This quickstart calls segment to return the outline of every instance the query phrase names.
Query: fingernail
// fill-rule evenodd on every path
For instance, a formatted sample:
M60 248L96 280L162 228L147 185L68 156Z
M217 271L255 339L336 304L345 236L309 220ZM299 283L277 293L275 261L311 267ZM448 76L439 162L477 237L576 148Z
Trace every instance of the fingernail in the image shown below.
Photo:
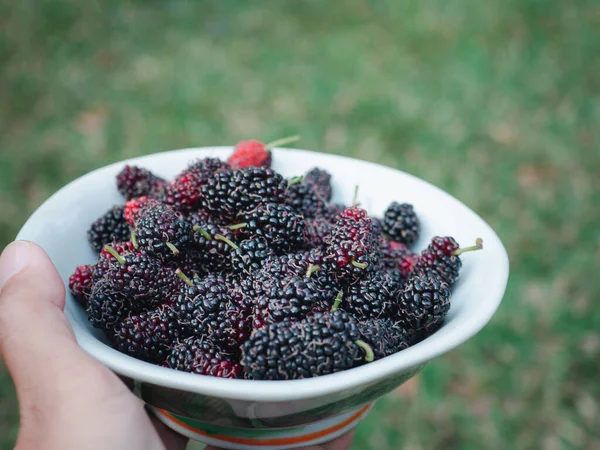
M13 276L25 268L28 264L30 247L28 242L22 241L15 241L7 246L2 253L0 257L0 292L7 281Z

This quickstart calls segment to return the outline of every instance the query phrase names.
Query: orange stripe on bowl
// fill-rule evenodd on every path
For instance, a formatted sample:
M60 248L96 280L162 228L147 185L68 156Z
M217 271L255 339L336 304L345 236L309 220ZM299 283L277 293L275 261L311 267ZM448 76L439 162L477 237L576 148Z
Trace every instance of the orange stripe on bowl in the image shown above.
M370 403L362 408L350 417L340 423L326 429L305 435L292 437L272 438L247 438L205 433L201 430L195 428L181 421L166 411L161 409L156 409L163 415L180 426L193 432L204 436L236 444L251 445L266 445L273 446L299 444L305 443L328 435L336 432L342 429L357 419L371 407Z

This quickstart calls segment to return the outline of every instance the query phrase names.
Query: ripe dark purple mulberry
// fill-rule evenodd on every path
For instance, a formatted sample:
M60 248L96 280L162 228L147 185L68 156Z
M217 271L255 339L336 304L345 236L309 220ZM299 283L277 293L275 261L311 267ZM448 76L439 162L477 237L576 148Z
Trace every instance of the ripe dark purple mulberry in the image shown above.
M239 243L231 254L231 264L233 272L239 274L251 274L261 270L263 263L275 254L265 238L260 236L256 236L254 237L243 241Z
M175 302L175 311L181 325L189 334L209 339L230 353L235 353L243 341L248 339L250 307L239 298L235 297L230 285L223 276L213 275L208 275L207 278L188 280L188 286L181 290Z
M123 169L117 176L117 187L120 193L128 200L138 197L145 196L152 198L158 198L166 184L166 181L147 170L136 166L131 166L127 165Z
M349 369L363 363L365 356L363 348L356 342L361 340L357 322L341 310L333 313L317 314L305 320L294 322L286 321L273 324L254 332L251 337L243 346L242 363L247 377L256 380L280 380L299 379L325 375Z
M305 243L305 232L306 226L303 216L296 214L290 206L282 204L272 203L263 203L250 213L243 218L246 224L245 231L251 236L260 236L265 238L269 246L277 251L284 253L297 249Z
M236 216L251 213L260 203L282 203L284 199L287 183L281 175L270 169L262 168L246 168L228 172L219 172L213 175L202 188L202 206L213 215L225 221L233 221Z
M123 206L115 206L93 223L88 231L87 235L89 243L95 251L100 252L104 245L128 240L130 236L131 230L129 225L125 219Z
M294 276L301 276L310 279L311 284L318 290L322 298L329 306L327 310L331 307L332 301L340 290L340 286L333 274L327 271L323 264L323 252L319 249L312 249L312 250L288 254L270 258L265 261L260 272L261 276L254 277L259 280L254 291L264 292L264 289L261 291L260 286L266 285L268 281L273 279L277 280L287 278Z
M190 245L192 240L192 226L185 220L181 214L166 206L162 205L156 205L147 209L144 215L136 222L135 229L135 233L139 247L149 254L156 257L165 258L172 257L187 249Z
M217 346L213 343L204 339L195 337L190 337L174 345L167 360L168 367L178 370L196 374L226 378L237 378L241 376L242 368L234 357L224 352Z
M86 311L88 319L93 326L101 329L110 336L114 332L114 328L120 324L122 320L131 313L140 312L143 307L122 292L114 289L107 283L103 281L95 284L87 303Z
M329 221L323 218L307 219L306 222L306 239L308 247L323 247L325 244L325 239L331 231L334 225Z
M409 246L413 244L419 237L420 223L412 205L405 203L401 204L393 201L389 206L385 212L382 224L383 230L392 240L403 243Z
M193 226L193 244L191 250L206 272L219 272L230 271L232 266L231 262L232 254L234 248L226 242L223 238L233 242L234 238L234 233L227 227L210 223L205 223ZM222 236L218 240L217 236Z
M356 283L347 287L344 291L342 303L343 309L353 315L357 320L385 318L391 318L397 313L398 305L398 298L400 290L400 285L391 277L386 272L378 271L371 276L363 279Z
M182 334L175 315L172 310L170 305L164 305L144 313L131 315L124 319L115 329L112 340L118 350L133 357L146 361L157 363L164 361L168 355L170 348L176 340L180 338Z
M326 301L325 297L311 279L304 276L292 276L284 278L277 279L269 285L263 287L263 292L254 300L253 315L253 328L259 328L269 324L286 320L300 320L306 317L312 310L315 304Z
M450 286L437 275L416 275L410 277L405 283L399 297L399 303L398 318L404 327L412 333L425 333L430 334L439 328L443 323L450 308Z
M340 217L340 215L346 208L346 206L339 204L332 204L327 205L326 209L319 214L319 218L322 218L334 224L335 224Z
M384 358L407 348L410 346L411 340L410 336L406 329L400 324L389 319L373 319L359 322L358 327L361 339L369 345L373 351L375 360Z
M104 248L100 251L97 263L92 268L93 283L103 278L105 274L110 268L113 260L116 260L114 254L122 256L135 251L135 248L132 242L127 241L110 244L110 251L106 248Z
M167 267L160 261L144 253L135 251L120 256L115 251L114 258L108 259L108 263L104 268L102 279L112 290L122 293L138 303L147 306L153 306L168 302L182 284L181 280L177 277L174 270Z
M326 207L326 203L317 193L312 186L311 186L302 182L301 183L293 184L288 187L285 200L287 204L300 214L307 218L315 218L322 214Z
M306 174L303 181L306 184L312 187L323 200L327 202L331 201L332 196L331 175L327 171L315 167Z
M268 273L278 278L283 278L294 275L306 275L308 269L311 264L314 266L321 264L323 256L321 251L318 249L313 249L311 250L303 251L285 254L271 257L266 260L261 268L261 271Z

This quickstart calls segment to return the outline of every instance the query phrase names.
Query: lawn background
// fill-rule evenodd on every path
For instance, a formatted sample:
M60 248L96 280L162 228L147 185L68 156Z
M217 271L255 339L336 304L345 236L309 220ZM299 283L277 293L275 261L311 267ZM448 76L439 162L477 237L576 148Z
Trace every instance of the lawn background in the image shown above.
M30 213L61 186L96 167L134 156L190 146L231 144L252 136L266 141L296 133L302 134L302 147L374 161L396 167L438 185L474 209L495 228L506 245L511 259L511 276L504 303L490 324L473 340L427 366L415 385L384 397L358 429L353 449L529 449L598 448L600 437L600 335L600 278L597 274L600 257L600 5L595 1L519 0L488 2L479 0L318 2L264 1L259 2L158 0L141 1L0 0L0 248L12 240ZM12 449L18 426L17 404L9 376L0 368L0 449Z

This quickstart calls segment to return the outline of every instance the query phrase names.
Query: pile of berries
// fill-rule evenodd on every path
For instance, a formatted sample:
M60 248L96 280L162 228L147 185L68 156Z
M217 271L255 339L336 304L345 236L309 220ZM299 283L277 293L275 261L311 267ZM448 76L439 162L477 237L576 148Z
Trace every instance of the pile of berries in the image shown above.
M482 248L479 238L474 246L461 249L452 237L435 237L420 255L411 250L420 233L420 222L411 204L391 203L381 218L372 217L362 208L332 203L331 175L318 167L301 176L288 179L271 169L271 145L249 141L239 143L227 162L212 158L194 161L170 182L142 168L127 166L117 175L117 187L126 199L125 205L115 206L90 226L88 237L92 248L98 252L97 263L78 267L68 282L72 295L86 310L91 325L102 330L116 349L138 359L190 373L222 377L261 380L296 379L324 375L356 367L399 352L441 328L450 307L450 294L461 267L460 253ZM290 138L274 144L291 142Z

